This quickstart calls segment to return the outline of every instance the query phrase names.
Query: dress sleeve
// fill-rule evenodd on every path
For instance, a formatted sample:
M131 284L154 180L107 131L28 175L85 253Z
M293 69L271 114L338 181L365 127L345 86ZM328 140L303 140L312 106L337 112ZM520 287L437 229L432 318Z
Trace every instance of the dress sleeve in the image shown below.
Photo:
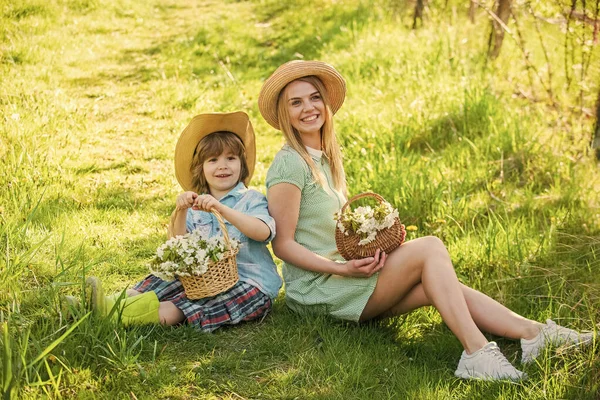
M270 242L275 237L276 233L276 229L275 220L270 215L268 211L268 204L265 196L261 193L257 191L253 190L249 190L248 193L251 198L245 211L245 213L259 219L265 223L269 228L271 233L265 242Z
M295 185L302 191L307 183L307 174L309 170L308 166L299 154L288 151L282 151L277 154L267 173L266 184L267 189L279 183L289 183Z

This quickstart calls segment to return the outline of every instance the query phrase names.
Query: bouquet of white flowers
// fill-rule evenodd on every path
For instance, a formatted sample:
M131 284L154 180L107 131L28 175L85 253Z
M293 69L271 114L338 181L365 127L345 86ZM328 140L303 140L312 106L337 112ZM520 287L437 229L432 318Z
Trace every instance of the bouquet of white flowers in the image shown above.
M343 212L339 212L334 215L337 220L337 226L340 231L346 235L352 232L356 233L361 239L357 245L365 245L374 241L378 232L384 229L392 227L398 215L398 211L391 206L389 202L383 202L374 208L367 206L362 206L352 210L348 208Z
M215 263L222 260L229 251L228 247L223 236L216 236L207 239L202 236L198 230L195 230L184 235L179 235L169 239L166 243L158 247L155 258L150 262L150 270L152 274L164 280L169 281L175 280L178 277L187 277L195 275L202 275L206 273L211 263ZM231 249L237 249L239 245L238 240L230 240Z
M336 222L336 245L342 256L347 260L373 256L378 248L388 253L403 242L406 234L404 227L400 222L397 209L393 207L379 195L374 193L364 193L355 196L349 200L335 216ZM352 210L349 206L352 202L364 197L374 197L380 202L376 207L362 206Z
M152 274L167 281L178 279L182 282L188 298L196 299L215 295L233 286L238 280L236 255L239 250L239 241L230 238L220 215L217 211L213 210L225 236L216 236L209 238L203 237L199 230L195 230L189 233L172 237L159 247L154 258L150 263L149 268Z

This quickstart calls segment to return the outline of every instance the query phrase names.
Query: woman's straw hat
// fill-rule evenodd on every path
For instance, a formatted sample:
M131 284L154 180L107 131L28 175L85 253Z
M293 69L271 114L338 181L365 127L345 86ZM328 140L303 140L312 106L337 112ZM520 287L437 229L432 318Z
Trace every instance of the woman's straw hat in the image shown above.
M281 65L264 83L260 92L258 102L259 109L263 117L270 125L279 130L280 130L277 113L277 104L280 92L289 83L299 78L313 75L319 78L325 86L332 113L335 114L340 108L344 102L346 90L346 86L344 78L336 71L334 67L326 63L319 61L312 61L294 60Z
M249 174L244 183L247 185L250 181L254 170L256 157L255 136L252 125L247 114L241 111L226 113L206 113L195 116L183 131L176 145L175 152L175 171L176 177L182 188L186 191L193 191L191 166L194 158L196 147L201 139L214 132L225 131L231 132L237 135L245 146L245 150Z

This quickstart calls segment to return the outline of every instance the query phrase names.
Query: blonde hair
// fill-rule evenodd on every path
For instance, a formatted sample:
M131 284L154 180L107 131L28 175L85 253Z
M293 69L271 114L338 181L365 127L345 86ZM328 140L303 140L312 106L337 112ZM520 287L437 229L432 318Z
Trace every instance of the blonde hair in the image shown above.
M192 163L190 169L192 176L192 184L197 193L210 193L210 189L203 170L203 164L207 159L221 155L224 151L228 150L233 154L240 158L241 168L238 183L247 179L249 175L249 171L246 158L246 153L244 144L236 134L226 131L222 131L209 134L200 140L195 149Z
M320 94L325 106L324 124L321 128L321 146L323 153L328 158L332 174L335 189L343 193L346 193L346 181L341 152L335 133L332 114L326 89L321 80L315 76L306 76L296 80L306 82L314 86ZM324 184L324 178L314 163L302 141L300 132L292 126L287 104L286 91L287 85L279 93L277 105L277 113L279 125L288 145L298 152L310 168L313 177L322 187Z

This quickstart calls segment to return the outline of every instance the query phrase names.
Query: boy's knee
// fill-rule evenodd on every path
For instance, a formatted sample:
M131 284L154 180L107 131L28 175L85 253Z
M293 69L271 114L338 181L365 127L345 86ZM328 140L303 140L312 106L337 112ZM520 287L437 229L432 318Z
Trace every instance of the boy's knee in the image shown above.
M182 311L176 307L173 303L169 302L161 302L159 306L159 317L161 325L171 326L176 325L184 321L185 317Z
M126 291L126 295L127 297L131 297L136 296L141 294L142 293L138 291L133 289L127 289Z

